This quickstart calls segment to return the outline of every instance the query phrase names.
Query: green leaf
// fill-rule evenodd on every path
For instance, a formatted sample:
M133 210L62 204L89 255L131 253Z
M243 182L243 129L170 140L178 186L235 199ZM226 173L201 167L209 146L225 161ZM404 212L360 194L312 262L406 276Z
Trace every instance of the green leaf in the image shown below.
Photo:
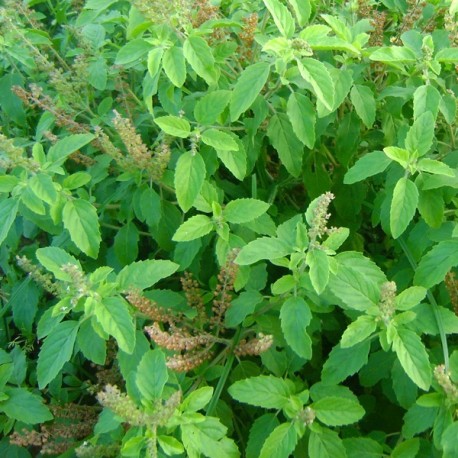
M435 60L442 63L454 64L458 63L458 48L453 47L455 48L444 48L439 51L435 56Z
M87 79L90 85L96 89L102 91L106 89L108 76L108 68L105 59L100 58L95 60L90 61L87 68Z
M86 320L82 322L77 335L77 345L85 357L96 364L103 366L106 361L106 345L105 340L100 337L94 329L90 320Z
M118 275L117 279L120 290L138 289L142 290L151 287L160 280L173 274L180 267L175 263L168 260L145 260L135 262L123 268Z
M335 346L324 364L322 372L322 380L328 384L336 384L341 382L361 369L367 362L371 342L368 339L349 348L343 348L339 345Z
M23 388L14 388L6 387L3 391L8 398L4 401L0 401L0 411L10 418L27 424L36 424L45 422L53 419L53 416L47 407L43 403L43 399L39 396L30 392Z
M419 156L423 156L428 152L432 145L434 136L435 124L434 115L428 111L419 116L414 122L407 134L405 142L406 147L409 151L414 152L416 151Z
M20 181L16 176L10 175L4 175L0 176L0 192L4 193L8 193L12 191L19 183Z
M350 424L356 422L362 418L365 412L358 402L353 401L355 400L339 397L325 397L315 402L310 406L315 412L317 418L323 423L329 426L340 426Z
M320 432L312 431L310 434L308 448L309 458L348 458L343 444L337 433L326 428L320 428Z
M97 319L105 332L113 336L116 340L120 349L129 354L132 353L135 347L135 325L129 310L127 302L123 298L118 296L105 298L101 301L95 303L94 312Z
M292 297L285 301L281 308L280 315L281 325L282 331L286 341L296 354L305 359L310 360L312 356L312 344L311 339L307 333L306 329L312 318L312 314L310 308L303 298L299 297Z
M260 453L259 458L269 458L273 457L280 458L288 458L295 448L298 440L298 436L292 423L283 423L275 428L265 441Z
M182 87L186 79L186 64L185 59L183 54L183 50L181 47L173 46L165 51L163 56L162 63L163 68L165 73L172 83L177 87Z
M190 209L201 190L206 174L206 168L204 160L200 154L194 154L188 151L181 154L177 162L175 171L174 180L175 189L178 203L183 211L186 212Z
M402 433L405 438L409 439L420 433L421 433L432 427L437 414L437 409L429 407L424 407L417 404L413 404L408 410L404 416L403 421Z
M314 289L317 294L321 294L326 287L329 281L330 270L329 269L329 259L326 253L319 249L309 249L307 253L306 260L309 267L309 274L312 285Z
M119 230L116 234L114 240L114 249L116 256L122 265L129 264L137 259L138 253L138 245L140 237L139 232L135 224L131 220Z
M407 168L411 157L411 154L405 149L404 149L397 147L385 147L383 151L388 158L395 161L399 163L402 167Z
M294 132L288 117L283 112L272 116L269 123L267 134L273 147L277 150L279 156L282 163L290 174L297 178L300 175L302 168L303 145L297 138Z
M187 456L195 458L203 455L209 458L239 458L240 454L234 441L225 437L227 428L221 424L217 418L211 417L205 417L202 421L199 417L199 421L193 424L185 424L181 425L181 438L187 451Z
M7 236L11 227L15 221L19 205L19 201L15 199L10 198L10 199L3 200L0 204L0 245L3 243Z
M431 369L427 353L423 344L419 336L414 332L408 329L399 328L394 335L393 342L393 349L396 353L401 364L404 370L413 382L423 390L428 391L431 384Z
M391 158L381 151L374 151L364 155L346 172L344 179L344 184L353 184L355 183L382 172L386 169L391 162Z
M56 279L71 282L72 280L70 275L62 270L62 266L69 264L73 264L77 266L81 269L81 265L77 259L61 248L51 246L43 248L36 249L36 256L40 263L48 270L53 273Z
M230 103L230 107L231 121L234 122L252 105L266 82L270 72L270 64L266 62L258 62L247 67L240 75L234 87Z
M263 296L257 291L250 290L241 292L236 298L232 300L229 308L225 314L225 323L226 327L235 327L241 323L242 323L245 318L255 310L256 305L262 302Z
M263 0L263 1L270 13L277 27L281 34L287 38L291 38L293 36L295 29L295 25L294 20L288 8L277 0Z
M223 217L228 223L239 224L250 222L264 214L271 205L260 200L249 198L242 198L240 199L233 200L227 204L223 210Z
M276 238L263 237L254 240L242 248L235 260L236 263L240 265L246 265L253 264L258 261L264 259L272 260L286 256L291 252L291 248L284 242Z
M355 108L356 112L368 129L370 129L375 121L376 107L374 95L372 91L368 86L360 85L354 85L350 93L350 98L352 103Z
M50 383L56 377L63 367L66 362L71 358L79 326L79 322L75 321L65 321L56 325L44 341L38 357L37 370L37 377L39 388L42 389Z
M246 450L246 458L258 458L262 447L266 439L273 431L279 424L279 422L275 414L268 413L263 415L255 420L252 425L250 431L247 445Z
M456 117L456 112L457 106L456 102L455 97L450 94L446 93L442 95L440 103L439 108L447 123L451 126L454 122Z
M149 401L153 401L161 398L164 387L168 379L168 375L165 357L162 351L158 349L151 350L144 354L137 369L136 378L136 384L143 398Z
M458 239L441 241L433 247L420 261L414 277L414 284L429 288L441 282L449 271L454 267L458 265Z
M428 225L434 228L439 228L444 220L445 205L444 201L442 189L433 189L431 190L422 190L419 196L418 209L421 216L425 221Z
M128 66L135 63L140 60L152 49L152 45L145 40L138 38L129 42L122 47L118 52L115 61L115 65L121 65Z
M458 439L457 441L458 433L458 422L455 422L448 426L445 430L442 435L441 444L443 448L443 458L454 458L458 456Z
M201 36L188 36L183 45L183 52L184 56L195 72L206 81L208 85L215 85L218 79L218 71L210 48L206 41Z
M401 177L398 181L394 189L390 210L390 228L393 238L398 238L406 229L408 225L413 218L415 214L418 203L419 195L418 190L414 182L405 177Z
M385 47L379 48L372 53L369 57L370 60L383 62L388 63L413 63L416 61L416 57L413 51L406 47L392 46L390 47Z
M420 86L415 90L414 97L414 121L422 114L429 111L433 114L433 118L436 119L438 114L441 97L440 93L435 87L430 84Z
M57 198L57 192L54 184L50 176L42 173L38 173L40 174L35 175L28 181L28 185L33 192L37 197L50 205L54 204Z
M297 22L300 27L304 27L308 22L311 14L312 8L310 0L288 0L288 2L292 7L296 16Z
M317 98L324 106L330 110L333 109L335 93L334 84L329 72L323 63L313 58L303 58L297 61L299 71L303 79L311 85Z
M62 183L62 186L67 189L71 190L79 188L90 182L92 178L90 174L85 172L80 171L67 176L65 178Z
M92 258L96 259L98 255L101 237L97 212L94 206L84 199L76 199L74 200L69 200L65 203L62 214L64 226L69 232L71 239L79 249Z
M287 104L287 114L291 123L294 132L298 139L306 146L311 149L312 149L315 143L315 133L316 115L315 110L309 98L299 93L295 92L290 95Z
M218 117L223 111L229 103L231 96L231 92L227 90L217 90L206 94L197 102L194 111L194 116L197 122L204 125L210 125L216 122Z
M160 446L166 455L170 456L175 455L179 455L185 452L183 445L177 439L172 436L159 435L157 439Z
M370 260L359 253L353 252L340 253L335 257L339 262L338 271L330 276L329 287L333 294L343 302L346 307L361 311L365 311L372 306L377 306L380 296L380 286L386 279L382 271Z
M58 141L52 146L50 148L47 155L47 159L52 162L57 163L63 163L68 156L94 140L95 136L91 134L74 134L66 137Z
M201 138L204 143L218 150L231 151L238 151L239 148L238 145L230 135L217 129L212 128L206 130L201 134Z
M203 409L210 402L213 395L213 387L207 386L191 392L185 399L182 403L180 407L183 411L187 411L196 412Z
M420 441L418 437L413 439L407 440L397 444L393 450L391 454L391 458L415 458L420 450Z
M340 341L341 348L348 348L353 346L363 341L371 335L377 328L377 324L373 316L362 315L360 316L346 328L341 338L341 343Z
M154 121L165 133L175 137L183 138L187 138L190 133L190 127L189 122L185 119L170 115L157 118L156 117Z
M383 449L382 445L376 441L372 439L365 437L353 437L349 438L343 439L343 443L346 450L347 456L349 458L381 458L384 456Z
M416 166L417 170L434 174L442 175L451 177L455 177L455 173L453 169L446 164L442 162L428 158L424 158L419 160Z
M212 221L208 216L202 215L195 215L180 225L173 236L172 240L179 242L190 241L204 236L211 232L214 228L214 225Z
M157 74L160 70L162 58L163 58L164 50L162 47L158 47L149 51L147 61L147 66L149 74L151 78L155 78Z
M425 297L427 292L426 288L419 286L413 286L406 289L399 294L395 299L395 308L398 310L408 310L414 307L420 303Z
M231 385L228 389L229 394L237 401L260 407L266 408L281 409L289 402L289 396L295 393L295 389L294 384L287 380L272 376L260 375L261 376L246 378L238 381Z
M229 171L240 181L244 179L246 174L247 168L247 156L245 148L242 142L234 138L238 146L238 151L230 151L218 149L216 151L217 155L220 160Z

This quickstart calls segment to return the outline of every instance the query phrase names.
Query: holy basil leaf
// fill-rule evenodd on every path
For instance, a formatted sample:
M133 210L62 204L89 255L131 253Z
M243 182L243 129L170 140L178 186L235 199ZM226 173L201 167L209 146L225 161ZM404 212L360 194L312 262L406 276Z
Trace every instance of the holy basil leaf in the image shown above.
M124 267L118 275L117 279L120 290L138 289L142 290L151 287L160 280L173 274L179 267L176 263L166 260L146 260L142 261L138 261Z
M344 178L344 184L352 184L382 172L386 169L391 162L391 160L383 151L373 151L375 152L368 153L358 160L347 172Z
M96 302L94 308L94 312L98 322L106 333L112 335L116 340L120 349L129 354L132 353L135 347L135 327L134 322L129 310L127 302L122 297L108 297Z
M145 399L149 401L160 399L165 385L168 379L168 375L165 357L162 351L158 349L154 349L144 354L137 369L136 378L136 384L140 392Z
M337 433L326 428L320 428L320 431L312 431L310 435L308 447L308 451L310 458L347 458L346 450L342 442Z
M314 289L317 294L321 294L327 286L329 280L330 270L329 263L329 259L326 253L319 249L310 249L307 253L306 261L309 266L309 274L310 280Z
M46 386L56 377L63 367L66 362L71 358L79 326L79 322L75 321L65 321L56 325L46 338L42 346L38 358L37 373L38 384L41 390Z
M80 269L82 269L79 261L74 257L61 248L51 246L37 249L36 254L37 258L42 265L54 275L57 279L70 282L72 279L70 275L62 269L62 266L72 264L76 266Z
M170 80L174 85L178 87L182 87L186 79L186 64L182 47L172 46L171 48L167 49L164 53L162 60L162 65L165 73Z
M189 122L185 119L170 115L157 118L153 121L166 133L172 136L183 138L187 138L190 133L190 127Z
M417 208L419 196L418 190L414 182L405 177L401 177L394 188L390 211L390 227L393 238L398 238L403 233L414 216Z
M75 199L66 201L63 210L62 215L64 226L69 232L72 240L79 249L89 256L95 259L98 255L101 238L97 211L91 203L83 199Z
M253 264L258 261L264 259L270 260L280 258L287 255L291 252L291 248L284 242L276 238L267 237L263 237L254 240L242 248L235 261L238 265L246 265Z
M214 225L212 221L208 216L204 215L195 215L189 219L179 226L174 235L172 240L179 242L190 241L202 237L210 232L214 229Z
M294 384L290 381L269 375L270 376L260 375L262 376L248 378L240 380L231 385L228 389L229 394L237 401L260 407L267 408L282 409L289 401L289 396L295 393L295 389Z
M283 423L275 428L267 438L264 443L260 453L259 458L269 458L273 457L280 458L288 458L295 448L298 440L298 436L294 427L294 424L290 423Z
M335 397L325 397L315 402L310 406L314 411L318 419L325 424L329 426L340 426L353 423L359 420L363 417L365 412L359 403L351 399L343 398L333 396Z
M19 201L15 199L10 198L0 202L0 218L1 222L0 231L0 246L6 238L11 227L15 221L19 205Z
M376 107L374 95L372 91L368 86L362 85L354 85L350 93L350 98L352 103L355 108L356 112L369 130L372 126L375 121L376 111Z
M429 111L428 111L418 116L409 130L406 137L405 144L407 149L412 152L416 152L420 156L425 155L429 150L431 148L434 137L435 125L435 120L433 114Z
M302 94L295 92L290 95L287 104L287 114L291 123L294 132L299 140L306 146L311 149L312 149L315 143L315 133L316 115L315 110L309 98Z
M419 336L414 332L408 329L401 328L396 330L393 340L393 349L396 353L403 368L412 381L423 390L428 391L431 383L431 370L428 356L425 348Z
M363 341L368 337L375 331L377 327L377 323L373 316L362 315L349 325L342 335L340 344L342 348L348 348L353 346Z
M43 404L43 400L40 396L31 393L27 390L23 388L16 388L6 387L3 391L7 398L6 400L0 401L0 411L7 415L10 418L28 424L36 424L45 422L53 419L53 416L47 407Z
M291 38L294 33L295 29L295 25L294 20L290 12L286 6L282 4L279 0L262 0L271 14L274 21L277 27L281 34L287 38Z
M211 49L205 40L201 36L190 35L185 41L183 45L183 52L184 56L195 72L206 81L208 85L215 85L218 79L218 72Z
M180 155L176 165L174 180L176 194L178 202L182 210L186 212L190 209L201 190L206 174L206 168L204 160L200 154L194 154L189 151Z
M312 318L312 314L310 308L303 298L299 297L291 297L282 306L280 313L281 326L285 339L288 344L299 356L308 360L312 357L312 343L311 339L307 333L306 329Z
M270 71L270 65L266 62L258 62L246 68L239 77L234 87L230 103L230 107L231 121L234 122L252 105L266 82Z
M223 211L223 216L228 223L239 224L246 223L259 217L267 211L270 205L267 203L260 200L249 198L243 198L241 199L237 199L230 202L226 205Z
M290 174L298 178L302 168L303 146L294 133L293 129L289 120L285 114L280 113L273 116L270 120L267 134L273 146L277 151L282 163Z
M441 282L449 271L458 264L458 240L443 240L433 247L420 261L414 277L414 282L416 285L420 285L426 288L429 288Z
M303 79L311 85L317 97L324 106L330 110L333 109L335 93L334 83L326 66L321 62L312 58L304 58L297 61L299 71Z

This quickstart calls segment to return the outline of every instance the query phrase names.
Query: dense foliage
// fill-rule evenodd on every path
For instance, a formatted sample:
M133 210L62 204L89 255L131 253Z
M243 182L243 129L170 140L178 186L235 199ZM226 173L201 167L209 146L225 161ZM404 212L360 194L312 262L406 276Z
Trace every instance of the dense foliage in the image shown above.
M335 1L287 0L28 0L6 0L0 10L0 266L2 270L0 346L0 456L131 457L256 458L458 457L458 283L453 272L458 263L457 189L458 1L432 0Z

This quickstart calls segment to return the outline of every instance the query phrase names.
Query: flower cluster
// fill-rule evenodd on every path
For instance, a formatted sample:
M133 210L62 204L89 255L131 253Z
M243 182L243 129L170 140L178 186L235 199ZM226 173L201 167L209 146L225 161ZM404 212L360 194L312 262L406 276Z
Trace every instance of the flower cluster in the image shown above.
M380 314L378 318L381 321L386 325L390 324L391 319L395 312L395 300L397 288L396 283L391 281L392 282L386 282L382 284L380 293L381 295L380 300L378 306L379 306Z
M4 135L0 133L0 167L8 170L12 170L16 167L21 167L32 172L39 170L39 165L34 159L26 157L24 154L24 149L20 147L15 146L13 140L9 139Z
M272 346L273 342L273 335L266 335L259 333L258 337L253 338L249 340L243 339L238 343L234 350L235 355L240 356L244 356L253 355L251 356L259 355L268 350Z
M56 296L60 296L62 292L59 284L55 282L52 275L44 272L41 268L35 265L25 256L16 256L16 262L19 267L24 271L38 284L46 291Z
M47 424L41 424L39 431L23 429L19 432L14 432L10 437L10 443L16 445L24 447L34 446L39 448L44 455L60 455L75 445L76 442L90 435L97 419L99 408L96 406L92 406L72 404L68 404L64 406L53 405L49 406L54 416L54 422Z
M122 393L117 386L110 385L105 385L104 390L98 393L97 399L101 405L112 410L115 414L119 416L132 426L141 426L152 427L165 425L173 414L181 402L181 392L178 391L172 394L168 400L164 401L159 401L155 404L153 413L146 413L136 405L132 399L125 393Z
M445 278L445 285L450 297L451 303L453 307L455 313L458 317L458 281L456 278L455 273L451 271L451 272L447 273L446 277Z
M434 376L437 381L444 391L449 402L453 405L458 405L458 386L451 381L451 376L450 372L446 369L444 365L437 365L434 370Z
M310 425L314 422L316 415L315 411L310 407L305 407L307 408L302 409L297 415L296 419L302 423L306 426Z
M253 58L253 52L254 36L257 28L258 22L258 17L257 13L253 13L248 16L243 18L244 25L242 30L239 35L241 41L241 45L239 46L238 53L242 62L250 62Z
M334 194L330 192L326 192L319 197L313 210L313 217L310 225L309 234L310 239L312 244L316 242L316 240L321 238L325 235L328 234L329 230L327 227L328 221L331 215L328 211L329 206L331 202L334 198Z

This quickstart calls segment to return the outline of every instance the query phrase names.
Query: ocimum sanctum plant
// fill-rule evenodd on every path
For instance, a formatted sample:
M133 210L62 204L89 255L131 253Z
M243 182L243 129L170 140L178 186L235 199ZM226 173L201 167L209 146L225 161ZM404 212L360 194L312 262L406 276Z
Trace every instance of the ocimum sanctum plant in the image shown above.
M458 2L454 0L315 1L307 0L173 0L167 3L154 0L4 1L0 9L0 306L0 456L256 458L453 457L458 455L458 292L457 190Z

